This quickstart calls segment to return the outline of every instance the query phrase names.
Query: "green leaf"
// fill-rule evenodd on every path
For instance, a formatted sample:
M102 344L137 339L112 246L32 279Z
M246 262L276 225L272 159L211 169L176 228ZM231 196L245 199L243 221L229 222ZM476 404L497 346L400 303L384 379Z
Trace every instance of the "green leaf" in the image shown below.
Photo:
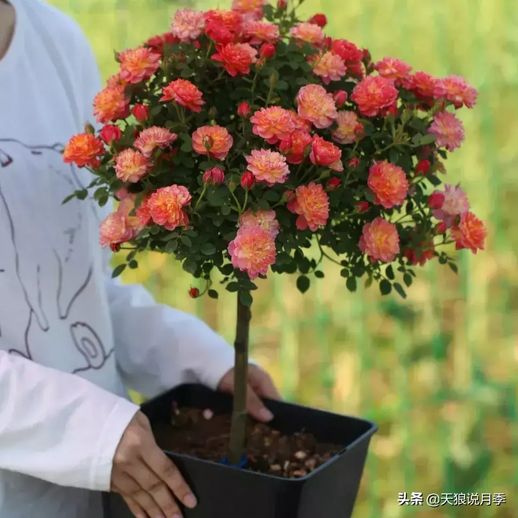
M67 203L74 198L76 198L77 197L76 192L73 192L73 193L69 195L62 201L62 205L66 204Z
M357 288L357 284L356 277L349 277L346 282L346 286L349 291L354 292L355 292Z
M392 285L388 280L384 279L380 282L379 286L380 292L382 295L387 295L391 292L392 288Z
M309 289L310 285L310 280L307 276L303 275L302 275L297 278L296 284L298 289L301 293L304 293Z
M193 260L188 258L183 262L183 269L189 273L193 274L194 275L198 267L197 263Z
M425 134L427 135L422 135L419 139L419 145L424 146L432 143L435 142L435 136L431 134Z
M456 264L452 262L449 262L448 265L453 272L457 274L458 272L458 268Z
M187 247L191 247L192 246L192 242L190 238L184 235L180 237L180 241L183 242L181 243Z
M403 276L403 280L406 286L409 287L412 285L413 280L412 276L408 273L405 273Z
M226 289L230 292L237 292L239 289L239 284L236 282L231 282L227 284Z
M393 286L396 292L404 299L406 299L407 296L405 291L402 285L401 284L396 282L396 283L393 284Z
M126 263L123 263L114 268L113 272L112 273L112 278L116 278L117 277L124 271L126 267Z
M219 295L217 291L213 289L209 289L208 292L209 297L213 298L214 299L218 299Z
M323 272L319 270L318 270L314 272L315 276L315 277L320 278L320 279L325 277L325 276L324 272Z
M240 291L238 295L240 303L242 304L249 307L252 305L253 299L251 294L247 291Z
M129 268L134 269L138 268L138 261L134 259L132 259L128 264Z
M170 240L166 243L165 247L165 251L168 253L173 253L177 250L178 246L178 241L176 240Z
M394 280L395 277L392 265L388 265L385 271L385 273L388 279L393 280Z
M216 251L216 250L215 246L211 243L204 243L201 247L201 252L205 255L209 256L214 254Z

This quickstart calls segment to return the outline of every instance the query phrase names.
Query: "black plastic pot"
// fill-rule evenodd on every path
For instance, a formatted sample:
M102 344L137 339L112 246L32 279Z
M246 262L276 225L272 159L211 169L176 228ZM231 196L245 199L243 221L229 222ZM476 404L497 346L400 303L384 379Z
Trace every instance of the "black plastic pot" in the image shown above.
M182 509L186 518L347 518L351 516L361 477L371 436L377 429L376 425L363 419L335 414L288 403L266 400L265 404L275 415L272 426L284 433L293 433L304 429L313 434L320 441L344 445L343 450L324 464L303 478L289 479L243 470L169 451L167 455L174 461L197 496L199 501L195 510ZM173 399L178 405L212 409L217 413L231 411L231 397L211 390L199 385L182 385L144 404L142 409L152 423L169 420ZM105 494L105 518L131 518L131 514L120 497L114 494Z

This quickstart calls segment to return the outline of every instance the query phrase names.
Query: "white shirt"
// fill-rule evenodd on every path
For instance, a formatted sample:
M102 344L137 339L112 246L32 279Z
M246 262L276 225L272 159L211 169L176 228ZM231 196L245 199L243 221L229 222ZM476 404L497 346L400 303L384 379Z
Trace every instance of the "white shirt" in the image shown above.
M98 245L99 212L93 202L72 201L62 206L61 202L74 188L88 183L88 173L63 164L60 152L70 136L81 131L84 123L91 119L91 100L99 88L98 73L90 49L77 25L53 8L36 0L10 0L16 10L16 26L11 46L0 64L0 517L5 518L91 518L101 516L99 491L109 489L113 455L124 430L138 408L126 398L126 385L151 396L182 382L198 381L214 388L233 363L233 350L225 341L195 317L156 303L142 286L124 286L111 279L108 259Z

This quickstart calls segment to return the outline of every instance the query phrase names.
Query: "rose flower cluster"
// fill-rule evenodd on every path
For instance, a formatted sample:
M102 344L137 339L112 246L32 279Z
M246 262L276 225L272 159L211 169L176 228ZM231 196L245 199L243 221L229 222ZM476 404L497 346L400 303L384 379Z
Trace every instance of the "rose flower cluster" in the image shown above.
M383 294L393 289L404 296L404 286L411 285L415 266L434 258L455 268L448 250L467 248L475 253L484 247L486 228L472 211L464 190L444 180L447 154L461 146L465 132L456 110L474 107L478 92L459 76L435 77L391 56L374 62L369 52L348 40L331 38L324 31L327 21L324 13L300 21L283 0L272 6L261 0L234 0L230 10L198 11L186 8L175 13L168 31L116 56L120 68L96 97L92 106L98 129L88 125L84 133L72 137L64 152L64 161L91 170L90 184L71 195L85 199L90 191L101 206L115 197L118 207L100 225L100 243L115 250L128 250L124 266L136 267L135 254L146 249L174 254L187 271L205 282L205 291L215 298L218 292L211 287L214 268L223 275L222 283L229 291L249 291L255 289L254 278L267 276L269 269L281 273L298 273L297 285L302 292L308 288L311 276L324 277L319 265L325 257L338 265L349 289L354 291L358 277L377 282Z

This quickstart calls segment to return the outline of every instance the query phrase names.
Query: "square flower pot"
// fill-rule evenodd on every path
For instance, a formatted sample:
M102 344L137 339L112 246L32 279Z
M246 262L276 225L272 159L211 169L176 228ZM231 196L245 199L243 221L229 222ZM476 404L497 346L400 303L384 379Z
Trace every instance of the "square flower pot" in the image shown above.
M305 477L290 479L244 470L170 451L165 452L178 467L198 498L198 505L195 510L182 509L185 518L349 518L352 514L371 436L377 429L376 425L366 420L309 408L294 404L269 400L265 400L265 405L276 415L271 425L283 433L291 434L303 429L313 434L319 441L344 445L341 451ZM189 406L197 408L210 408L216 412L230 412L232 407L231 397L199 385L182 385L144 404L141 408L153 424L162 421L169 421L173 399L180 406ZM130 518L133 517L118 494L104 494L105 518Z

